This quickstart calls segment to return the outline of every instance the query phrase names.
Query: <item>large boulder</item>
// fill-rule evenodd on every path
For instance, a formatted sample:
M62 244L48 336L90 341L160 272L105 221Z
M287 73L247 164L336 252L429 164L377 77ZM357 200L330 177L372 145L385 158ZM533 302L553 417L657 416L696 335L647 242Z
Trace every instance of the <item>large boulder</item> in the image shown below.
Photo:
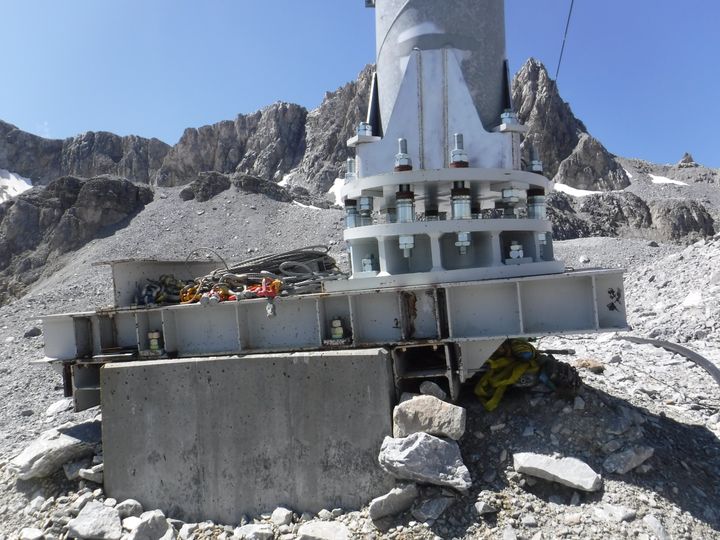
M9 468L16 473L18 478L22 480L46 477L56 472L66 463L93 454L101 441L101 423L97 421L89 421L78 424L74 424L44 432L18 455L10 461Z
M68 535L73 538L88 540L120 540L123 531L120 517L118 511L114 508L107 506L102 503L95 501L90 501L82 508L77 517L73 519L67 524L68 530Z
M602 486L602 478L587 464L575 458L561 458L533 453L526 452L513 454L514 470L520 473L558 483L576 489L588 492L598 491Z
M422 395L401 403L395 407L393 414L393 437L401 438L417 432L423 432L438 436L459 440L465 432L466 418L466 412L464 408L448 403L430 395Z
M460 491L467 491L472 485L469 471L463 462L458 444L454 441L449 441L424 433L415 433L403 438L386 437L383 442L379 456L379 463L384 470L397 478L427 484L451 487Z

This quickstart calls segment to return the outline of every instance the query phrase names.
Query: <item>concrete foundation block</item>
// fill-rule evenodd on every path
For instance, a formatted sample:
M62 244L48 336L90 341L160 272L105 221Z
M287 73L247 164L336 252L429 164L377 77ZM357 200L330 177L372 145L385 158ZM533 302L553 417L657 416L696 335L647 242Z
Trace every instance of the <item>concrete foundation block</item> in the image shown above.
M227 524L239 523L243 514L254 515L282 506L301 512L316 513L323 508L356 509L395 486L392 478L381 470L376 459L384 437L391 434L394 386L389 355L382 349L256 355L240 357L167 360L109 364L101 369L105 494L118 500L131 498L140 501L145 508L163 508L167 515L190 522L208 519Z

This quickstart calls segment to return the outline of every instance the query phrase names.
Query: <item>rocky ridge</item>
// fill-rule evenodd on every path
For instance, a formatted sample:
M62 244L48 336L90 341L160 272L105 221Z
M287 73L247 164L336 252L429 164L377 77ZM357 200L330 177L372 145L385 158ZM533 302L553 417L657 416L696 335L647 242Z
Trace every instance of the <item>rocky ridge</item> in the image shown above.
M149 183L157 172L171 146L155 138L148 139L132 135L123 137L107 132L89 132L62 140L44 138L23 131L12 125L0 120L0 167L21 175L32 180L35 185L45 185L61 176L93 177L103 175L113 175L128 178L135 182Z

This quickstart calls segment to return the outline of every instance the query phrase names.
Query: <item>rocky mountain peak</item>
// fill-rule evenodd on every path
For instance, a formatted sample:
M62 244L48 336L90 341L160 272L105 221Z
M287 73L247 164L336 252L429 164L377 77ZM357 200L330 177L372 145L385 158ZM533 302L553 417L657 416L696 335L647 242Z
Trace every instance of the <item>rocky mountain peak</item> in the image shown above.
M544 164L546 175L556 181L578 188L604 190L625 188L631 183L623 169L598 140L590 136L585 125L575 117L568 103L562 100L555 81L551 79L544 64L531 57L513 78L512 102L520 120L530 128L522 147L525 159L529 161L531 148L535 148Z
M689 152L685 152L683 157L678 163L678 168L691 168L700 166L695 161L693 157Z

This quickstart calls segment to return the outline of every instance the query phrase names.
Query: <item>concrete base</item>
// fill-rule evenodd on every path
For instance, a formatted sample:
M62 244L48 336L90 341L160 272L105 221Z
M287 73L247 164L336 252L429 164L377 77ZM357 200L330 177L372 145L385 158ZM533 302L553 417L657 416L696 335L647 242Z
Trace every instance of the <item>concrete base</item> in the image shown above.
M380 469L377 458L383 437L392 433L391 412L394 399L394 386L389 355L382 349L223 357L107 364L101 371L105 492L116 499L135 498L147 508L161 508L173 517L189 521L208 519L230 525L239 523L243 514L256 515L282 505L299 512L333 508L356 509L395 486L393 480Z

